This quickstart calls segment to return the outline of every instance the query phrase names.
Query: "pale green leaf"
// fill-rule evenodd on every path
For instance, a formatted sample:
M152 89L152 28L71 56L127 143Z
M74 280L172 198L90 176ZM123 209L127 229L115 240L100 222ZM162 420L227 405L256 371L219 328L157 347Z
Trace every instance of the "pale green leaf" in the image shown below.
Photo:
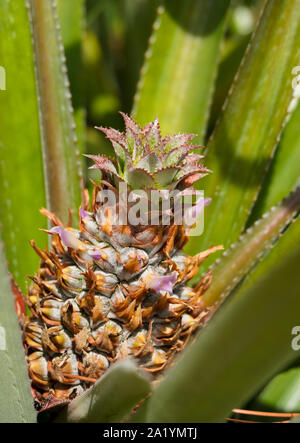
M170 166L155 173L154 176L155 181L160 188L164 188L170 184L174 179L174 178L178 172L178 168Z
M72 96L72 101L74 109L74 115L76 126L76 132L78 139L78 145L80 152L84 152L85 136L85 119L86 115L85 108L85 79L83 62L82 45L84 33L85 19L85 0L56 0L63 44L64 45L67 62L68 74Z
M223 34L225 19L229 1L223 0L167 0L160 4L147 51L135 100L133 115L139 123L145 124L154 119L158 115L163 133L190 132L199 134L199 139L203 138L211 100L219 55L220 43Z
M137 169L138 168L146 169L148 172L152 172L162 167L162 163L160 159L157 155L156 153L152 152L151 153L145 156L140 160L138 162L136 165Z
M139 189L145 187L153 187L154 185L154 181L151 175L147 171L146 169L138 169L131 167L126 171L126 180L133 190L134 189Z
M5 259L3 254L2 243L0 243L0 279L1 283L0 296L0 371L1 375L0 380L0 423L23 423L36 422L36 413L33 406L33 398L30 391L30 384L25 361L25 354L22 344L21 331L18 323L17 316L14 305L14 297L11 290L10 283L10 279L5 264Z
M157 7L159 0L122 0L120 3L120 12L125 25L124 46L124 57L127 63L124 63L122 75L120 79L121 83L121 91L124 104L126 110L130 111L140 72L144 60L144 56L151 33Z
M300 368L296 367L284 372L274 377L267 385L258 396L255 401L255 404L260 408L281 412L300 412Z

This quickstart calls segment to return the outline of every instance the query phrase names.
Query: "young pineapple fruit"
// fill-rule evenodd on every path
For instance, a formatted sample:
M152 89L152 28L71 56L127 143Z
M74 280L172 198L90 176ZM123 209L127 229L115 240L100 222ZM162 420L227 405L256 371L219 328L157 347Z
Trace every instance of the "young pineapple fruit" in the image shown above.
M209 172L199 162L201 156L190 152L198 146L189 144L193 134L183 134L162 138L157 120L141 128L130 118L123 114L126 128L125 134L112 129L98 128L110 139L116 154L115 162L104 156L89 156L96 164L91 167L102 170L101 185L95 184L90 208L87 196L79 212L79 230L67 227L53 214L46 210L42 210L54 226L48 233L52 236L52 250L43 252L32 242L33 246L41 258L41 265L33 280L27 299L32 315L24 323L24 336L29 372L37 400L41 402L50 399L72 399L89 387L117 360L131 357L145 370L155 375L160 373L171 361L175 354L183 348L193 332L200 325L207 313L201 304L201 298L210 283L211 275L206 275L194 289L187 286L188 281L197 273L199 265L217 248L212 248L193 257L187 256L181 252L188 238L190 227L183 221L181 225L175 224L176 203L187 195L195 195L192 184ZM159 205L155 210L151 204L151 190L160 189L165 199L172 202L167 212ZM145 210L135 216L139 223L133 223L128 216L135 204L143 201ZM109 203L103 200L104 191L115 197ZM190 209L195 213L199 210L197 201ZM139 195L140 190L146 191Z

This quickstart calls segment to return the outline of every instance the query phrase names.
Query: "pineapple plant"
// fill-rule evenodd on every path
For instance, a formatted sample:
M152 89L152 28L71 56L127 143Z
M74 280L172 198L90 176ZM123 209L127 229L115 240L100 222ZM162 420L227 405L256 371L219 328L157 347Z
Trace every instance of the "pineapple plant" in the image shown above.
M297 337L300 314L298 271L300 227L299 158L299 94L300 0L156 0L42 0L2 1L0 7L0 64L6 83L0 92L0 284L0 422L64 421L71 422L196 422L257 419L289 420L300 412ZM193 237L193 225L197 216L205 211L204 234ZM152 205L152 195L159 194L158 205ZM106 138L92 127L100 124ZM191 204L182 205L188 196Z
M50 211L42 210L53 226L48 232L52 237L51 251L43 251L31 242L41 259L41 265L28 292L28 303L32 316L25 317L24 332L28 365L39 410L52 399L73 399L98 380L112 363L130 356L136 360L137 364L153 375L159 374L184 347L192 334L210 313L201 304L201 299L211 280L211 274L207 273L193 289L186 284L197 274L199 266L212 253L223 248L213 247L192 257L182 253L192 222L186 216L188 211L197 213L204 203L202 198L185 209L181 203L185 195L194 195L193 184L209 171L199 163L201 156L191 152L199 146L188 144L193 135L189 134L161 137L158 119L141 128L127 115L123 113L126 129L125 134L113 129L100 128L112 142L116 157L116 163L102 155L87 155L96 163L92 167L102 171L101 184L95 183L91 205L88 198L88 192L79 213L79 230L66 226ZM153 207L154 189L163 190L164 199L169 203L169 209ZM129 215L137 201L144 201L144 217L130 221ZM182 224L176 224L176 211L181 211ZM106 204L107 191L112 193L113 199ZM142 188L146 196L137 195Z

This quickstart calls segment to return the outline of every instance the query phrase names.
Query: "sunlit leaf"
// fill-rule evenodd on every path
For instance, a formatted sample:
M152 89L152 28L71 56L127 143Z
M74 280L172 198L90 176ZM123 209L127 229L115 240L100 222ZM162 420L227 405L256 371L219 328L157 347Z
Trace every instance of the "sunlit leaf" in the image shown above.
M145 55L145 60L135 99L133 114L139 123L144 124L153 120L158 115L163 133L190 132L199 134L201 140L203 136L211 100L219 55L220 43L224 28L225 19L229 1L225 0L187 0L183 1L165 0L159 7L148 49Z
M286 412L300 412L300 369L298 368L293 368L278 375L271 380L259 395L255 401L255 404L264 409Z
M151 34L152 27L155 17L157 6L160 0L154 0L150 1L146 0L125 0L120 2L121 11L125 26L124 51L124 58L126 62L123 67L124 72L121 78L121 91L126 111L130 112L134 95L143 63L144 59L144 54L147 48L148 41Z
M76 124L76 132L78 139L78 145L80 152L84 152L85 136L85 79L86 81L83 63L82 44L84 35L85 13L85 0L56 0L62 38L63 43L67 60L68 74L72 96L72 102L74 109L74 116Z
M4 0L0 4L0 63L6 71L6 90L0 90L0 222L2 226L2 238L5 245L5 252L8 262L9 269L20 286L25 289L24 274L31 274L36 270L39 260L28 243L34 237L40 246L46 246L46 236L37 229L46 227L46 222L43 216L39 213L39 209L45 205L45 194L39 124L38 109L30 30L26 7L23 1L15 2Z

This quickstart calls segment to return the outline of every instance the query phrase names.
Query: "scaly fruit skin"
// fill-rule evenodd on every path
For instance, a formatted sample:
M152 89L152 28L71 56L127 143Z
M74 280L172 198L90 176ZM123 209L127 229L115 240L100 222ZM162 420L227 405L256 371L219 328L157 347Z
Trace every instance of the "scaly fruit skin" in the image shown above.
M29 372L37 399L41 402L50 398L71 400L89 387L106 371L110 364L122 358L133 357L142 368L155 375L161 372L171 361L174 355L184 347L194 330L198 328L208 312L201 307L201 296L210 284L211 274L206 275L194 289L188 287L187 283L197 272L199 266L207 256L219 248L212 248L194 257L187 256L180 251L186 242L189 227L183 224L178 226L174 223L175 200L194 193L192 184L208 172L199 162L200 156L189 152L196 147L188 143L194 135L182 134L162 139L157 119L141 129L129 116L123 115L126 127L125 135L113 129L99 128L110 138L116 153L116 163L103 156L90 156L102 173L101 185L95 184L90 208L87 193L79 213L79 230L67 227L53 214L46 210L41 210L51 221L53 228L47 232L52 236L52 250L43 252L32 242L33 246L41 258L41 264L29 290L27 301L32 314L24 323L24 336ZM151 215L150 195L152 190L162 188L165 196L177 191L169 212L170 222L166 223L161 209L157 209L156 224L146 224L143 217L138 225L132 225L127 216L134 203L128 196L131 190L145 189L147 206ZM112 204L103 203L99 197L101 192L110 190L116 198ZM124 202L128 207L125 224L120 225L114 218L124 212ZM120 185L128 191L125 197ZM192 209L197 212L197 203Z

